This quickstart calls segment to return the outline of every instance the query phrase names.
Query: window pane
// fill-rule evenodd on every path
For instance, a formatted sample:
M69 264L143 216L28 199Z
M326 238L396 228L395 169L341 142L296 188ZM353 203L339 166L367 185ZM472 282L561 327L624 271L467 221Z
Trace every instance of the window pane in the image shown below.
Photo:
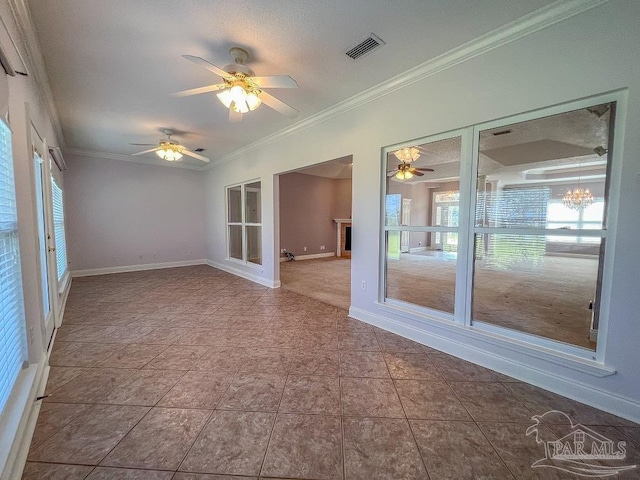
M247 246L247 261L252 263L262 265L261 246L261 226L246 226Z
M254 182L256 183L247 184L245 187L246 200L245 209L246 223L261 223L261 182Z
M457 255L455 247L449 250L437 251L426 249L422 246L429 242L429 237L434 236L434 232L408 232L387 232L386 298L393 299L448 313L453 313L454 302L455 275ZM457 245L457 232L439 232L443 239L443 243L448 244L453 241L454 236ZM403 250L403 239L406 235L409 247Z
M387 199L386 226L457 226L457 215L454 221L448 216L437 215L436 204L442 208L457 207L459 203L459 186L461 143L461 136L453 138L427 143L401 149L388 154L386 164L388 173L387 184ZM434 170L421 172L420 168Z
M60 281L67 269L66 242L64 214L63 192L57 184L53 176L51 176L52 196L52 202L54 229L54 233L56 249L56 255L57 275L58 281Z
M475 255L472 315L473 319L595 350L595 343L589 340L592 311L589 305L598 304L597 289L600 243L584 245L585 237L577 237L576 243L564 245L560 247L549 244L543 235L477 234L475 240ZM578 247L582 255L571 255Z
M242 195L241 186L237 186L228 188L228 223L238 223L242 222Z
M242 238L242 225L229 225L229 257L241 260L243 260L243 256L242 251L243 251Z
M604 217L604 201L608 159L609 129L612 111L610 103L596 107L582 109L483 131L479 134L479 147L476 216L476 225L480 227L507 228L556 228L560 229L601 228ZM582 224L583 219L592 222L588 227Z
M0 120L0 321L0 411L1 413L12 390L26 354L25 335L25 324L20 255L18 240L18 226L11 141L11 132L4 122Z

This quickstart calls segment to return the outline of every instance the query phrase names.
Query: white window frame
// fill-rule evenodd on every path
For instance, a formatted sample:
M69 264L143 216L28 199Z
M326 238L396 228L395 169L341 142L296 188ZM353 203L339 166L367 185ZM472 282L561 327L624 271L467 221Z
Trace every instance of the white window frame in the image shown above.
M612 279L612 270L621 178L623 133L626 117L627 91L620 91L565 103L476 125L461 129L384 147L381 152L381 180L379 278L378 303L385 310L413 321L462 331L471 338L481 338L520 350L526 348L532 356L554 361L569 367L596 375L606 375L610 372L605 362ZM593 105L616 102L615 140L609 153L610 161L607 181L609 185L606 203L606 227L599 229L569 230L515 229L509 233L525 235L532 234L563 236L586 236L602 238L607 245L604 251L600 289L600 313L596 351L478 321L472 321L471 312L473 288L475 233L504 233L492 228L475 228L475 197L476 193L479 138L480 131L487 130L589 107ZM386 174L388 154L400 148L449 138L462 135L460 174L460 226L458 232L459 245L457 261L454 311L453 315L412 304L385 298L386 282L386 234L390 230L426 231L451 230L438 227L385 227Z
M261 200L262 198L262 180L260 178L252 180L225 186L225 206L226 228L226 260L246 266L256 268L262 268L262 264L255 263L248 260L247 237L247 227L260 227L260 236L259 241L261 245L261 262L265 261L262 246L262 222L256 223L246 221L246 193L249 185L256 183L260 183ZM237 187L241 188L241 222L231 222L229 216L230 212L229 195L229 191ZM242 260L231 256L230 226L240 226L242 229ZM263 216L262 207L262 199L259 206L260 210L260 219L262 220Z

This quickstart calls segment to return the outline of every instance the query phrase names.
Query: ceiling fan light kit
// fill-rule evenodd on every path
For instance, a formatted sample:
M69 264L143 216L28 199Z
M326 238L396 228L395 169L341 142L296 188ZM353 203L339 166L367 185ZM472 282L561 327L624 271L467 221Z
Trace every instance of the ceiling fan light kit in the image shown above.
M229 51L235 63L221 68L214 65L199 57L183 54L184 58L221 77L222 83L200 87L173 93L173 97L183 97L205 93L216 92L219 100L229 111L229 122L240 122L244 114L255 110L263 103L287 117L294 118L298 116L298 111L263 90L270 88L298 88L296 81L289 76L283 75L256 77L254 71L244 64L248 58L248 52L240 47L233 47ZM171 136L174 132L168 129L163 131L169 137L155 147L132 155L136 156L155 152L158 157L169 162L180 161L186 155L208 163L209 159L171 140Z
M183 156L180 146L176 144L167 142L160 142L159 150L156 150L156 154L162 159L171 162L180 160Z
M222 68L218 67L199 57L188 55L183 55L184 58L221 77L223 83L206 86L177 92L171 95L181 97L218 91L217 96L220 101L229 111L229 122L236 122L241 121L243 115L258 108L263 103L287 117L294 118L298 116L298 111L271 95L265 92L264 89L277 88L298 88L297 83L291 77L286 75L266 76L258 77L249 67L244 64L248 58L248 52L240 47L234 47L228 50L235 62Z
M418 159L420 155L418 148L414 147L406 147L393 152L397 159L405 163L409 163L414 161Z
M144 151L133 154L133 156L143 155L148 153L155 152L157 156L166 161L172 162L179 161L186 155L195 158L209 164L210 159L192 151L186 147L171 140L171 136L174 134L174 130L166 129L163 132L167 135L167 139L159 142L158 146ZM143 144L131 144L134 145L145 145Z
M412 179L414 175L408 170L399 170L395 175L396 178L400 180L407 180Z

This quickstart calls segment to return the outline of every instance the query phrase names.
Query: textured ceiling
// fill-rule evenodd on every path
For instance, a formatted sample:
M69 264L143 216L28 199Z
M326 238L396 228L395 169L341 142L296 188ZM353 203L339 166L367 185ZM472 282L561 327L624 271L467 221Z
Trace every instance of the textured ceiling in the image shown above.
M174 138L192 149L201 147L213 161L269 134L274 133L449 50L546 5L551 0L400 0L272 0L268 1L176 0L28 0L64 133L66 148L125 155L144 150L128 143L156 143L163 137L162 128L173 128L177 133ZM219 77L181 58L184 53L199 56L221 67L231 62L228 50L237 44L250 52L249 65L258 75L290 74L299 84L299 89L269 91L301 112L293 121L264 106L244 116L241 124L228 124L228 113L213 93L185 98L171 98L169 93L219 82ZM357 61L350 60L343 52L366 38L372 32L387 44ZM184 166L200 165L197 160L185 159ZM163 164L151 154L145 160Z

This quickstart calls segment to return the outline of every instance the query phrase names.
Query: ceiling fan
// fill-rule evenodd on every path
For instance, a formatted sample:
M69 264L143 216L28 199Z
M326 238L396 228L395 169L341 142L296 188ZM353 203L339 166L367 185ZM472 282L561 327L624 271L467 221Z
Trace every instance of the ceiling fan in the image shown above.
M422 176L425 174L421 172L433 172L434 170L430 168L413 167L408 163L404 161L398 165L396 169L387 171L387 176L390 177L395 176L399 180L408 180L416 176Z
M233 47L229 51L235 63L220 68L199 57L190 55L183 55L184 58L206 69L222 78L222 83L205 86L173 93L174 97L182 97L210 92L221 91L217 95L219 99L229 110L229 122L238 122L242 120L242 114L255 110L262 102L287 117L294 118L298 116L299 112L285 103L264 91L264 89L277 88L298 88L297 82L288 75L268 76L257 76L245 63L248 57L248 52L240 47Z
M137 156L146 154L154 151L161 159L171 162L178 161L185 155L195 158L204 162L209 163L211 160L190 150L184 146L172 140L171 137L174 133L174 131L169 129L164 129L163 132L167 135L167 139L159 142L159 144L153 148L133 154L132 156ZM131 143L130 145L145 146L149 146L154 144Z

